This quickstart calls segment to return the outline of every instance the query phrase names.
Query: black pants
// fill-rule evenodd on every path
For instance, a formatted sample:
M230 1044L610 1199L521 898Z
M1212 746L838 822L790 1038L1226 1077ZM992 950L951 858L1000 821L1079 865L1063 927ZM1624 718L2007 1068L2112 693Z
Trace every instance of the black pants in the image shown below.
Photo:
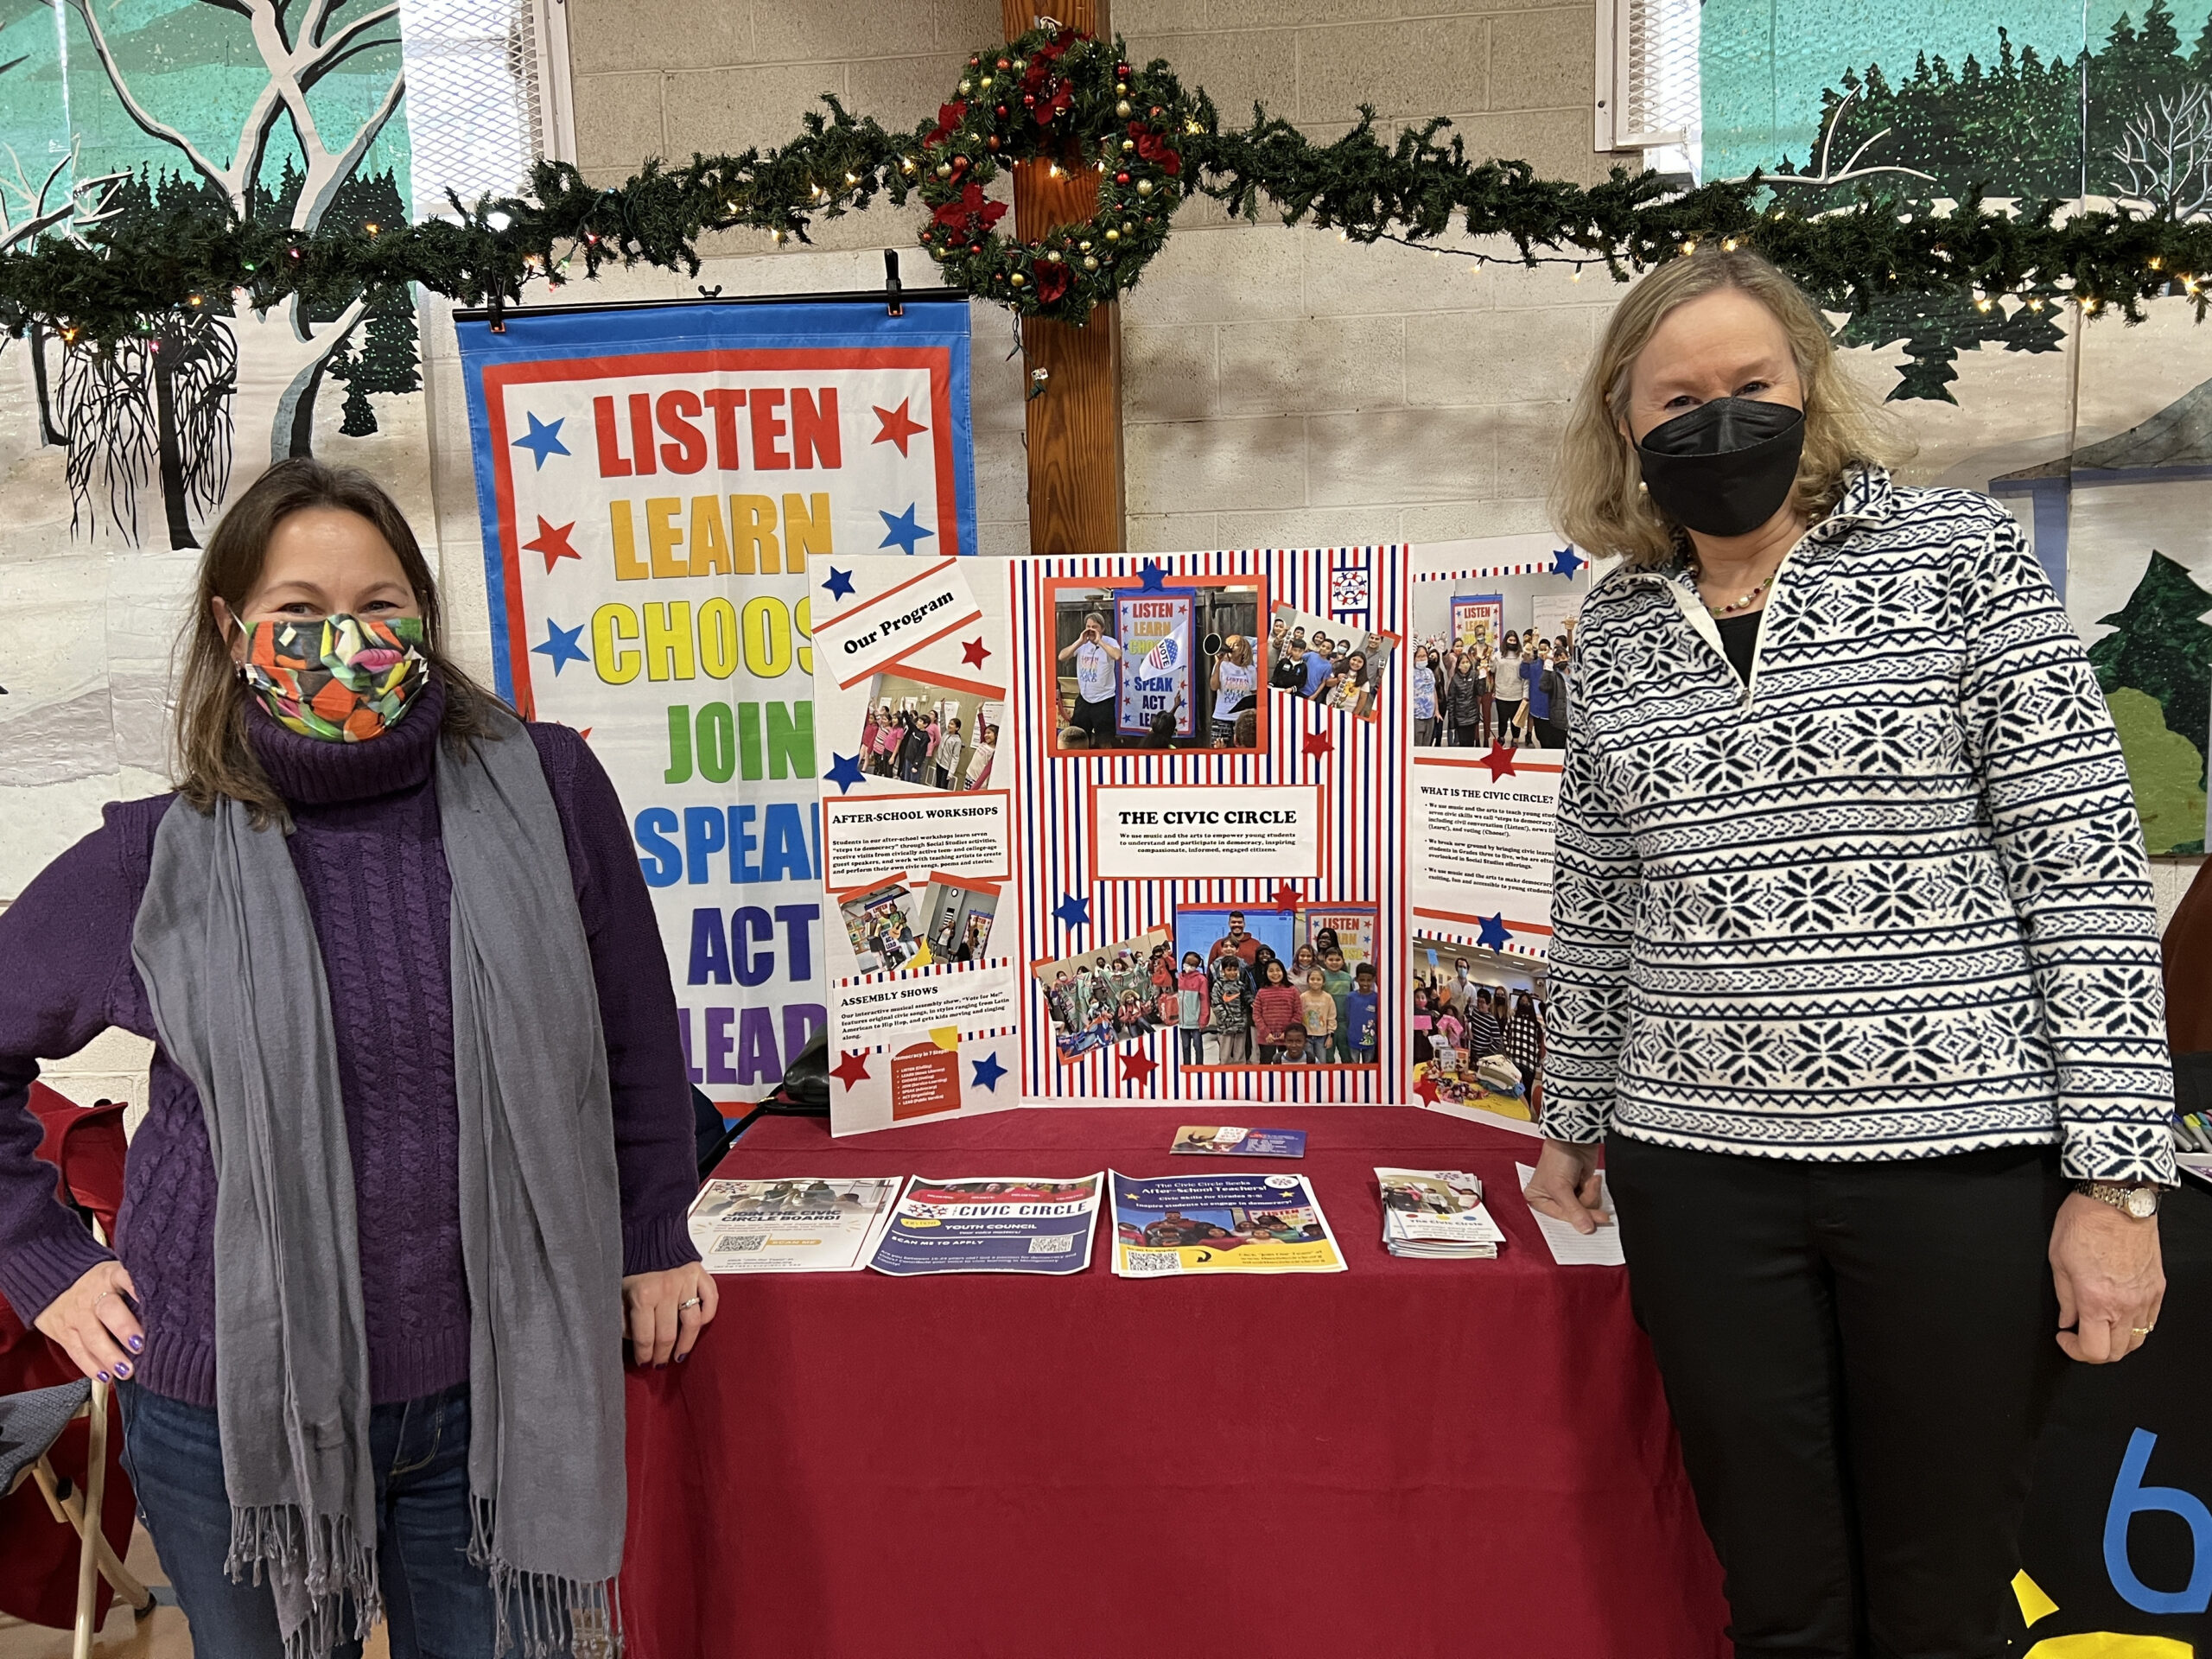
M1615 1135L1606 1149L1637 1317L1651 1338L1702 1517L1725 1571L1738 1659L1998 1659L2034 1443L2065 1359L2054 1340L2058 1314L2046 1255L2052 1222L2067 1192L2055 1147L2021 1147L1923 1160L1854 1165L1714 1154L1669 1148Z

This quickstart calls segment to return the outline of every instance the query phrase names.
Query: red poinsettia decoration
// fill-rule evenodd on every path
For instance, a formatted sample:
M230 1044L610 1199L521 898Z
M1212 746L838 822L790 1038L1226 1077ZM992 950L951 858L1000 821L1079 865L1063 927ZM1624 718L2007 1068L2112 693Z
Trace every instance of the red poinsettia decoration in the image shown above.
M1065 79L1052 84L1047 93L1039 95L1034 109L1035 118L1039 124L1048 124L1055 117L1065 113L1072 105L1072 89Z
M1179 175L1181 164L1179 153L1171 148L1162 135L1138 122L1132 122L1128 130L1137 144L1136 155L1143 161L1153 163L1172 176Z
M1007 210L1005 204L986 200L980 186L972 182L966 185L958 197L936 208L932 221L945 231L947 242L957 247L980 233L987 233Z
M1072 283L1071 274L1065 263L1045 261L1035 265L1035 286L1039 298L1046 303L1057 302L1067 293Z
M960 127L964 119L967 105L964 100L939 105L938 125L922 140L925 147L942 143Z

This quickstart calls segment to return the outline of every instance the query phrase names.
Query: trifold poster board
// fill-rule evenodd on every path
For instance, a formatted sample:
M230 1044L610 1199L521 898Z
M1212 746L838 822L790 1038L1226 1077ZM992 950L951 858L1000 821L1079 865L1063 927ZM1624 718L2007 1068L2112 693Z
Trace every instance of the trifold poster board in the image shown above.
M1399 1104L1419 1098L1411 985L1429 947L1503 959L1483 943L1503 932L1540 973L1551 853L1538 819L1555 793L1560 754L1500 748L1503 768L1462 748L1415 752L1408 691L1408 641L1450 637L1456 582L1423 570L1474 570L1509 627L1561 627L1587 582L1579 554L1504 543L990 560L829 555L810 562L833 1129L840 1135L1023 1104L1198 1101ZM1415 786L1489 791L1496 776L1506 801L1440 793L1424 809ZM1408 845L1416 810L1439 848Z

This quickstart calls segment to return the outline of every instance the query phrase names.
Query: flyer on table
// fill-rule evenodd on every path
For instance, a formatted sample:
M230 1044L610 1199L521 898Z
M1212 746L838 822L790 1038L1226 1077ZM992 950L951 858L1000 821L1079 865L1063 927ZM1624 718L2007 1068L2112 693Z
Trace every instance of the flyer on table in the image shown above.
M899 1178L801 1178L768 1179L717 1179L706 1183L690 1211L690 1231L704 1264L715 1274L849 1271L866 1267L902 1184Z
M1345 1267L1307 1179L1300 1175L1226 1173L1141 1179L1110 1172L1115 1236L1113 1270L1124 1277L1156 1277L1228 1273L1336 1272Z
M1303 1131L1218 1126L1184 1126L1178 1128L1170 1148L1172 1153L1226 1156L1303 1158L1307 1137Z
M1080 1273L1088 1267L1103 1177L911 1179L869 1265L893 1276L959 1272Z

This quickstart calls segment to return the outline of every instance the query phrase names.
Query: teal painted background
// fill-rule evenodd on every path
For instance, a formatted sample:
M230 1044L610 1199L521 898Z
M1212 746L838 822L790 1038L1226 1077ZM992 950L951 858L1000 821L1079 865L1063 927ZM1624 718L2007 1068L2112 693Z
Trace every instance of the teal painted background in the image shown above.
M75 12L48 0L0 0L0 162L11 182L16 166L35 183L68 149L72 132L79 138L79 175L86 177L142 167L188 170L175 148L143 134L125 113ZM94 10L135 96L155 117L181 130L220 166L231 162L245 112L269 80L246 18L207 0L94 0ZM327 146L342 144L377 106L402 65L397 19L365 37L394 43L359 53L331 72L308 92L308 106ZM355 172L359 176L392 171L402 200L410 200L404 106L385 125ZM296 164L300 153L288 122L281 122L258 175L273 189L289 158ZM373 10L380 0L356 0L334 10L333 26ZM304 0L293 0L289 12L305 11Z

